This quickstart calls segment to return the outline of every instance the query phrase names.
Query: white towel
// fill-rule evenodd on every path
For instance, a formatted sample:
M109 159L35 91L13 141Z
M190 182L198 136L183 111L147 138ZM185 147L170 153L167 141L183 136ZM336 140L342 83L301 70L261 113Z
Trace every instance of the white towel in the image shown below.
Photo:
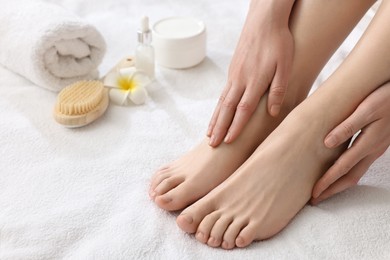
M59 91L68 84L81 79L90 79L98 77L97 67L101 62L105 52L105 43L103 38L95 28L60 6L46 2L26 0L0 0L0 63L12 71L23 76L39 86L55 91Z
M129 260L137 259L197 260L201 259L224 260L259 259L318 260L346 259L357 260L388 260L390 255L390 150L372 166L359 185L328 200L315 207L306 206L283 231L271 239L255 243L245 249L226 250L210 248L179 229L175 222L176 213L168 213L158 208L148 197L147 193L151 176L158 167L178 158L204 137L207 125L225 82L228 68L245 16L249 0L199 0L195 1L171 0L150 1L140 0L49 0L59 2L96 26L106 37L108 53L99 69L106 71L120 59L136 48L138 21L146 13L153 22L168 16L183 15L199 18L206 23L209 35L207 59L198 66L187 70L173 70L156 67L156 82L147 87L149 97L145 105L124 107L111 105L103 117L92 124L78 129L67 129L56 123L51 115L57 94L37 88L0 66L0 188L0 260L35 260L50 259L73 260ZM370 11L325 68L316 86L339 65L366 27L372 16Z

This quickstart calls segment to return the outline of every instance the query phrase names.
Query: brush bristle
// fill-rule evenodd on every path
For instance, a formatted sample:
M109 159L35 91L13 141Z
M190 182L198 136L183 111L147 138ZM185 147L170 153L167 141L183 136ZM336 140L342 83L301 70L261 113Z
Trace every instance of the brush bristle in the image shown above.
M85 114L91 111L96 108L101 101L103 97L103 93L104 87L101 81L79 81L63 89L58 96L57 102L56 106L58 111L62 114L67 115L80 115Z

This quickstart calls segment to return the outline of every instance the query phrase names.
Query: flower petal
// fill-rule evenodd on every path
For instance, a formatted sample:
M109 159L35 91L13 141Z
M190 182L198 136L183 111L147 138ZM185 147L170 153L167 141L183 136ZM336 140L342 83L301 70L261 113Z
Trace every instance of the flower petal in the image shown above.
M126 68L123 68L119 70L120 77L121 76L125 78L132 78L133 76L136 72L137 71L135 67L130 67Z
M120 76L116 71L108 73L104 78L104 80L103 82L104 86L109 87L115 88L119 88L118 83L118 77Z
M146 100L147 96L147 92L145 88L140 86L131 91L129 98L134 104L139 105L144 104Z
M111 89L109 93L110 99L113 103L117 105L126 106L128 103L128 97L130 93L130 91L126 91L119 89Z
M138 71L133 75L133 79L139 84L137 85L146 86L152 82L150 78L144 73L139 71Z

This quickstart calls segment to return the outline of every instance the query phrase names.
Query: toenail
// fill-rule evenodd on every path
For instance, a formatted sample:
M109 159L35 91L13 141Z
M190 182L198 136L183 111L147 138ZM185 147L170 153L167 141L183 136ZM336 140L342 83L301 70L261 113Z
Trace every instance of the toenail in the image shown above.
M205 239L205 235L201 232L197 232L197 235L196 236L198 239L203 241Z
M222 242L218 239L213 237L210 237L209 241L208 239L208 244L211 246L215 247L220 245L221 243Z
M243 246L245 242L243 238L242 237L238 237L236 240L236 245L239 246Z
M222 247L225 248L229 248L229 243L227 241L223 241L222 243Z
M208 244L214 245L216 243L216 239L214 237L210 237L208 241Z
M172 200L172 198L162 197L161 200L162 200L166 203L173 201Z
M185 220L188 224L192 224L193 222L193 218L187 215L183 214L184 215L181 215Z

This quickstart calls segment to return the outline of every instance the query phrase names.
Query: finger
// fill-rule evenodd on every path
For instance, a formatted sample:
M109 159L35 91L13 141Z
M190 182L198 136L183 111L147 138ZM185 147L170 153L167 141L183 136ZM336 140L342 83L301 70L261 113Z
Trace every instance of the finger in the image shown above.
M225 140L226 143L230 143L234 141L238 136L256 109L259 103L260 99L262 95L260 92L252 90L255 88L247 88L242 97L239 103L231 125L227 133Z
M313 189L312 197L316 198L326 189L333 183L338 179L347 173L361 160L368 155L372 148L375 143L375 138L373 138L374 131L368 132L362 131L357 138L353 144L352 147L345 151L322 177L318 180Z
M211 119L209 125L207 133L208 138L209 137L211 137L212 132L215 125L217 121L221 106L225 99L231 87L231 83L229 82L228 82L223 91L220 97L218 102Z
M378 154L373 154L366 157L353 167L349 173L345 175L330 186L317 198L311 200L311 204L317 204L322 201L330 197L347 189L356 185L364 174L365 174L374 161L379 157Z
M268 99L268 110L270 115L274 117L278 116L280 112L283 101L286 94L289 76L290 71L290 67L287 63L283 66L278 66L276 69L275 75L270 87Z
M338 146L346 141L351 138L361 129L372 122L365 116L366 112L363 106L359 106L353 113L351 116L350 116L330 132L327 136L324 141L325 145L329 148L333 148Z
M232 122L238 104L241 99L245 89L244 87L240 87L232 86L229 91L224 101L222 102L217 121L215 125L211 134L211 138L209 144L211 146L215 147L219 145L225 137L226 133Z
M389 131L382 131L388 126L386 120L379 120L372 123L363 129L354 142L350 148L344 152L331 168L325 173L315 185L312 196L313 195L314 198L318 197L323 191L339 178L348 172L362 159L368 155L374 153L375 151L379 151L380 147L387 146L389 138L386 133Z

